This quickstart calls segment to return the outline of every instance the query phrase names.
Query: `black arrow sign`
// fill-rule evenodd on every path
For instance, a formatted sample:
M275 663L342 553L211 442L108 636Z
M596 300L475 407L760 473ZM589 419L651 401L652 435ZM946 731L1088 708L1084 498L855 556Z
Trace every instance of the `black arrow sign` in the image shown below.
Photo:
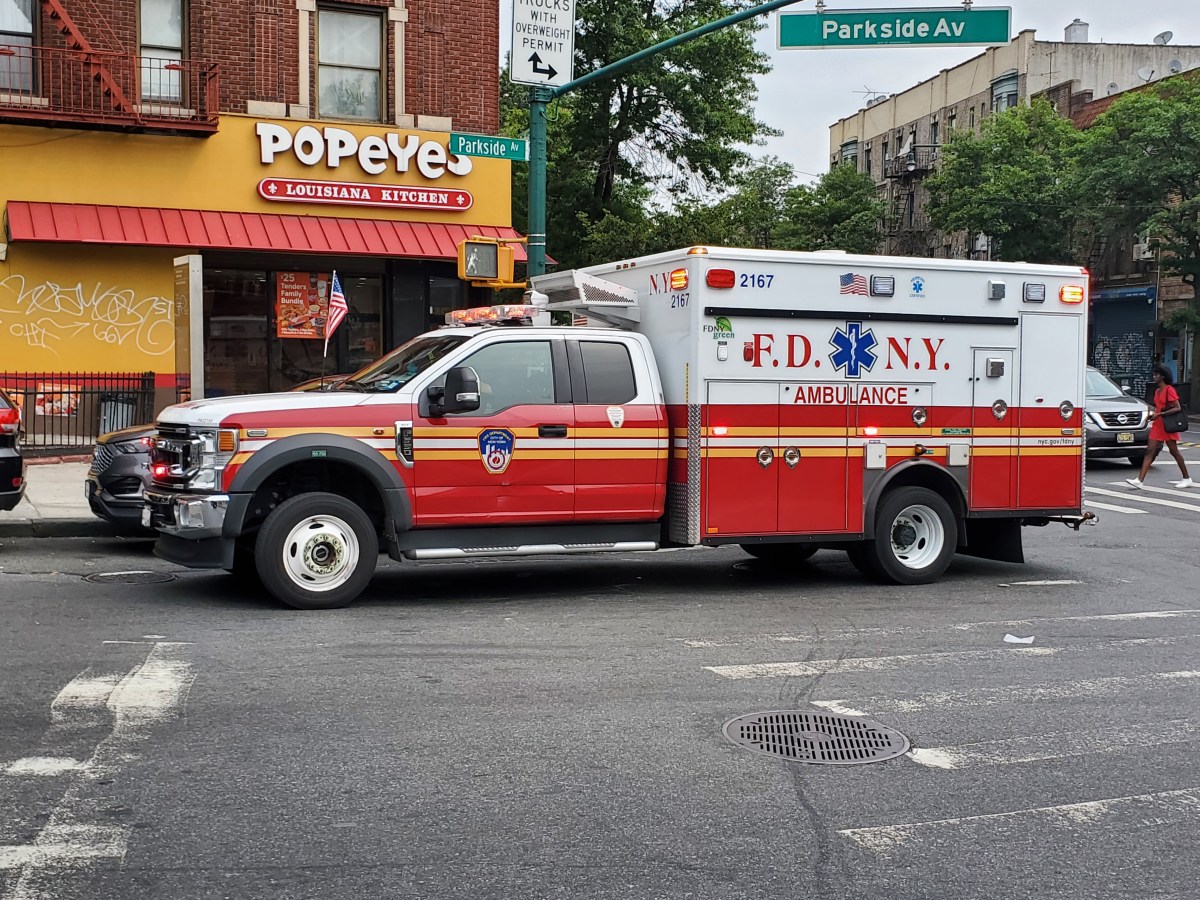
M527 60L533 64L532 68L533 74L542 74L547 76L547 79L552 79L558 74L552 65L548 64L545 68L541 68L541 60L539 55L535 51Z

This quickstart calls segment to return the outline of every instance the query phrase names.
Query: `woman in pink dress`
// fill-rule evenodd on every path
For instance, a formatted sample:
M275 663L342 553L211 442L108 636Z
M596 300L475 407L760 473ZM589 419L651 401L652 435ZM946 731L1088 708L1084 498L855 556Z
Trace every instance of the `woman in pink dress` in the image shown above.
M1187 467L1178 447L1178 433L1165 431L1162 421L1162 415L1176 413L1181 410L1180 398L1173 384L1173 375L1165 365L1158 364L1153 367L1153 376L1156 388L1154 398L1154 409L1149 414L1151 425L1148 445L1139 476L1125 480L1132 488L1141 489L1154 461L1165 444L1179 467L1183 478L1173 484L1176 488L1185 489L1193 486Z

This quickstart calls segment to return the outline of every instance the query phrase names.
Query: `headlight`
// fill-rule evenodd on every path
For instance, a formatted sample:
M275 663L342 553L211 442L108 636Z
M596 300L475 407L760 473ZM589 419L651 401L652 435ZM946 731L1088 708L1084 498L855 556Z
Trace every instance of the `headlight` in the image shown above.
M1104 423L1100 414L1092 412L1088 414L1088 424L1098 427L1103 427Z
M113 445L118 452L128 454L146 453L148 450L144 438L134 441L124 441L116 443Z
M193 464L196 472L188 482L188 488L207 490L218 490L221 486L221 473L231 460L236 452L238 442L237 431L228 429L199 429L193 432Z

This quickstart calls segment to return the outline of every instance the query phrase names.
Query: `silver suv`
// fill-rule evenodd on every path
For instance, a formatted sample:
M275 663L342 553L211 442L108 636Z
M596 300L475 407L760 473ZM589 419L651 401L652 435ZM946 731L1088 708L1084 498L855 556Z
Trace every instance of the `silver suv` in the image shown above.
M1147 447L1149 436L1148 405L1142 401L1129 395L1097 369L1088 366L1086 373L1085 425L1086 429L1086 455L1088 459L1126 458L1134 465L1140 465Z

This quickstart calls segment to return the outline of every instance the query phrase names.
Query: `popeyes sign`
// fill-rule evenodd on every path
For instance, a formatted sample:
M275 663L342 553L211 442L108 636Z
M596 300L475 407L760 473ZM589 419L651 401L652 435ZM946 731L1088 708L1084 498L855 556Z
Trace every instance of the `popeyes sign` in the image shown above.
M474 167L470 157L450 153L445 145L436 141L422 139L418 134L392 131L360 137L343 127L302 125L294 131L283 125L260 121L256 126L261 162L268 167L283 159L294 160L307 167L321 167L342 176L346 168L356 169L369 176L379 176L389 172L400 174L414 172L431 181L468 175ZM263 199L275 201L338 204L461 211L471 207L473 199L468 191L455 187L398 186L392 183L345 181L327 182L319 180L270 177L259 182L258 193Z

